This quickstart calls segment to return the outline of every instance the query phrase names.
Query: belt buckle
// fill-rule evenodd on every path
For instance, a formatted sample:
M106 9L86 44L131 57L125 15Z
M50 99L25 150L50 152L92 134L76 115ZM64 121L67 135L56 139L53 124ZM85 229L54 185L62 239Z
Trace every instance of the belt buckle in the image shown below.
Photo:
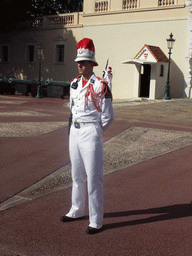
M76 122L74 122L74 124L75 128L80 129L80 123Z

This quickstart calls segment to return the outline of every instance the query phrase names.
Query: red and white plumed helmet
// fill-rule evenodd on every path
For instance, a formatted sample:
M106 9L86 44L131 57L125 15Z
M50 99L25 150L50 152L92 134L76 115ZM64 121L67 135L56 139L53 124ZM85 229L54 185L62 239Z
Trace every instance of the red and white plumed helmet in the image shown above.
M111 72L112 71L112 67L108 67L108 72Z
M85 38L83 39L78 43L76 47L77 49L77 55L75 60L76 62L85 60L92 61L94 62L94 66L98 66L98 64L95 59L95 48L93 42L93 40L88 38Z

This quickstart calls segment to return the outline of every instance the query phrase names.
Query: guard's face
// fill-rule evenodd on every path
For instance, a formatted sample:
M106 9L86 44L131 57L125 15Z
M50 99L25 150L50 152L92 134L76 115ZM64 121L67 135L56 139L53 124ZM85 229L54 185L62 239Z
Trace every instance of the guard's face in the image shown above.
M78 64L78 70L80 75L86 76L91 74L92 76L93 70L94 62L90 61L79 61Z

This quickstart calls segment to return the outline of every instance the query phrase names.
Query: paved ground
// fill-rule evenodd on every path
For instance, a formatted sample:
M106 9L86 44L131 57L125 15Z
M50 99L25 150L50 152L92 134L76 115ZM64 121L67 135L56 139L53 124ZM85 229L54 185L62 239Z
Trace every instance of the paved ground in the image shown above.
M171 256L190 256L192 251L192 190L191 186L192 176L191 172L192 158L192 99L187 99L150 101L144 100L114 101L115 120L111 126L104 134L105 167L104 186L105 211L104 220L104 232L89 237L85 232L88 224L88 217L79 222L66 224L60 222L59 218L69 210L71 193L70 166L68 151L67 123L69 111L67 105L67 100L48 98L39 99L21 96L0 96L0 141L1 159L0 166L1 170L0 187L0 256L26 256L31 255L35 256L90 255Z

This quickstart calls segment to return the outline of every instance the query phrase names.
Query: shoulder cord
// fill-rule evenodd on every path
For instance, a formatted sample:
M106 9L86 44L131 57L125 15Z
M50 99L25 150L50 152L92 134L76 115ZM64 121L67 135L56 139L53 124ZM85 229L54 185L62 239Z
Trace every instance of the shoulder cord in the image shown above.
M105 96L107 92L109 87L108 88L108 83L105 81L101 81L102 85L102 88L100 92L98 93L95 92L93 86L93 84L89 84L89 85L85 94L85 105L87 105L88 101L88 96L90 95L92 103L95 108L98 112L102 112L101 107L100 109L100 104L103 97L105 97ZM112 95L110 89L109 90L111 95L111 99L112 97Z

